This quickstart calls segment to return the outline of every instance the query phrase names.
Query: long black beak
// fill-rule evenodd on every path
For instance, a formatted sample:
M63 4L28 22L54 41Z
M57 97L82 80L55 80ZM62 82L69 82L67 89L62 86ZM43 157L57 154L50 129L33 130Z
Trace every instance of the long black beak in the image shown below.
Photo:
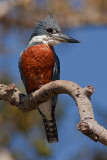
M77 40L64 34L60 33L56 34L54 34L54 38L58 41L60 42L71 43L79 43L81 42Z

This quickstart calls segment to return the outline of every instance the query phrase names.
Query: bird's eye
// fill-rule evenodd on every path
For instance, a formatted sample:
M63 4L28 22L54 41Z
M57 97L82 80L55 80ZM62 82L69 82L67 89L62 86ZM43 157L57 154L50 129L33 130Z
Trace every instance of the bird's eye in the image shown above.
M50 33L53 33L53 29L51 28L47 28L46 31Z

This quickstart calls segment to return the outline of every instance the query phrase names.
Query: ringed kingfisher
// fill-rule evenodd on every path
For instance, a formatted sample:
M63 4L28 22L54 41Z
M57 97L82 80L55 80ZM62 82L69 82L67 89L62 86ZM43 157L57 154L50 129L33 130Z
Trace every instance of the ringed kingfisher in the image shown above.
M47 18L40 21L36 24L33 32L30 38L29 43L27 48L23 50L19 60L19 69L22 81L23 81L27 94L29 94L37 90L43 85L52 81L59 80L60 78L60 63L59 59L54 50L53 46L62 42L69 43L77 43L81 42L73 38L66 35L62 34L61 30L56 21L50 13ZM55 116L55 109L57 100L57 96L55 96L51 98L46 102L42 103L39 107L38 110L42 116L44 125L45 125L46 136L49 143L53 143L58 142L58 136L56 123Z

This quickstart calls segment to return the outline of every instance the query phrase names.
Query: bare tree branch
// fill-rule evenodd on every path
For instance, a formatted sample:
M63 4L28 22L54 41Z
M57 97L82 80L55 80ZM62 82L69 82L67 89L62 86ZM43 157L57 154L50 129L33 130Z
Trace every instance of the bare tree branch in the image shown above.
M11 104L16 106L21 110L24 112L26 112L30 111L34 109L37 109L40 104L46 101L51 97L57 94L64 94L64 93L69 95L73 98L76 103L78 107L80 117L80 121L78 125L77 126L78 130L79 130L84 134L89 137L96 142L98 141L107 146L107 130L97 123L98 122L94 119L94 115L90 99L90 96L94 93L94 89L91 85L84 88L81 87L77 84L71 81L59 80L55 81L54 81L42 86L41 88L34 92L28 95L26 95L19 91L15 86L15 84L8 85L0 84L0 100L4 100L9 102Z

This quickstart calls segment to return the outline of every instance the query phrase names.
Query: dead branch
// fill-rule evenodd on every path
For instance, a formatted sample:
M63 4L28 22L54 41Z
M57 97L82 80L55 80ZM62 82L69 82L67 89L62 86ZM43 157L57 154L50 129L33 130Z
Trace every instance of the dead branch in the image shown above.
M15 86L15 84L8 85L0 84L0 100L4 100L17 107L24 112L27 112L32 110L37 109L40 104L46 101L51 97L57 94L64 94L64 93L69 95L73 98L76 103L78 107L80 117L80 121L78 125L77 126L78 130L82 132L84 134L89 137L96 142L98 141L107 146L107 130L103 127L97 123L98 122L94 119L94 115L91 102L90 100L90 96L94 93L94 89L92 86L88 86L84 88L81 87L77 84L71 81L59 80L55 81L54 81L42 86L41 88L34 92L28 95L26 95L19 91Z

